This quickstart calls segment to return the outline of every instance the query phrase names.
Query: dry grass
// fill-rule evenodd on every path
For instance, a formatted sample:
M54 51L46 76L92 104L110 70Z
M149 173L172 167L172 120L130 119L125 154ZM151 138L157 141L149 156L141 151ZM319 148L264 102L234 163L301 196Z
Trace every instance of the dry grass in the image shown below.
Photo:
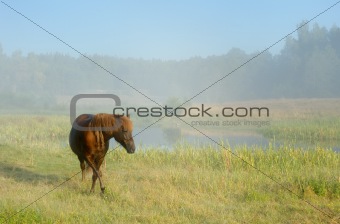
M104 172L104 181L107 191L101 196L98 185L95 194L89 194L91 178L81 183L80 170L78 160L66 144L69 129L68 118L60 116L24 116L15 119L11 116L1 116L0 121L1 125L0 136L0 222L17 223L228 223L333 223L340 222L340 154L321 147L305 150L287 146L276 148L271 145L267 148L239 146L231 149L236 155L282 184L297 195L292 194L226 150L210 146L198 147L187 144L177 145L173 151L167 151L155 148L138 149L137 153L130 155L120 148L109 153L107 157L107 166ZM308 205L304 200L313 204L323 211L326 215ZM63 182L74 175L75 177Z
M197 149L179 145L175 151L164 151L153 149L138 152L134 155L129 155L122 149L110 153L107 158L107 167L104 172L104 180L107 190L104 196L100 194L98 185L95 194L89 194L91 178L82 183L79 175L57 187L61 183L79 171L78 161L68 148L57 151L32 151L36 158L36 162L34 166L24 159L23 148L17 149L1 145L1 159L9 152L16 154L16 158L10 157L0 164L1 219L10 223L68 223L81 222L85 223L102 222L129 223L274 223L326 223L338 220L340 211L339 154L323 149L308 151L284 148L265 152L261 149L237 148L235 153L245 160L265 172L299 195L295 196L224 150L217 150L209 147ZM327 217L306 204L303 200L308 200L331 216ZM17 212L53 189L55 189L21 212Z

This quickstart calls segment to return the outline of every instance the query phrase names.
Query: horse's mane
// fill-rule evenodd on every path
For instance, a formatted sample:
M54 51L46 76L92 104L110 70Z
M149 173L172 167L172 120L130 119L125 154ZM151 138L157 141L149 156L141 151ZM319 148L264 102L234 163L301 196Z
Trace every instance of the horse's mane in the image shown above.
M109 128L112 132L112 128L115 127L117 127L117 123L116 121L121 117L120 115L116 115L112 116L112 114L104 114L100 113L93 116L91 122L89 123L89 127L94 128L95 128L94 132L98 146L98 148L104 147L105 143L104 137L103 133L107 132Z

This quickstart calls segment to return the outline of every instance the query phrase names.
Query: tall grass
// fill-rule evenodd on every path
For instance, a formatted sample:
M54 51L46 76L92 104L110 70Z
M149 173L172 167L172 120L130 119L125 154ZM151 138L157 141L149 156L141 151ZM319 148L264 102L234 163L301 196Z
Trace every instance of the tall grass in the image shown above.
M340 141L340 117L329 117L325 118L315 117L314 118L304 119L284 119L271 122L271 125L263 129L262 132L265 136L270 138L274 138L285 140L291 140L309 142L335 141Z
M68 116L63 116L41 115L37 116L29 115L22 115L16 116L6 115L2 115L0 118L0 140L1 144L22 145L28 147L50 149L57 149L68 144L68 135L71 125Z
M0 157L0 222L17 223L167 223L335 223L340 221L340 154L331 150L318 147L308 150L288 146L276 147L270 145L268 148L241 146L233 148L218 148L208 145L199 147L184 143L176 145L172 151L161 150L154 147L139 149L132 155L128 154L120 147L114 151L110 150L106 158L106 167L103 171L106 194L101 196L98 185L94 194L90 194L91 179L89 174L85 182L81 182L79 162L68 146L60 143L68 134L67 117L44 117L46 126L40 124L36 117L24 117L20 119L0 118L1 123L9 132L1 128ZM326 215L308 205L305 200L322 210ZM18 133L11 140L9 133ZM23 208L36 200L38 200L25 209L19 212ZM263 175L259 170L269 175L272 179ZM51 133L57 133L55 138Z

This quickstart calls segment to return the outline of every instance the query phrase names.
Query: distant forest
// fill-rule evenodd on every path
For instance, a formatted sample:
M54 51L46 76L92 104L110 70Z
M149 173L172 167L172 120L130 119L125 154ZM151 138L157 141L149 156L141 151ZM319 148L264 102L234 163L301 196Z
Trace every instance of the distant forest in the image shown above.
M316 24L311 27L305 26L292 36L288 37L281 52L275 55L265 52L241 67L247 61L256 55L261 51L248 54L237 48L232 49L224 55L205 57L207 58L196 57L185 60L149 60L130 58L120 58L102 55L87 55L92 60L110 72L126 82L122 82L92 62L82 56L74 57L58 53L50 54L40 54L30 53L24 56L19 50L11 55L6 55L0 45L0 108L7 109L22 107L51 108L57 107L63 97L67 98L80 93L114 93L122 97L138 99L138 103L151 102L126 84L127 83L151 98L164 102L169 98L173 97L183 100L190 98L226 75L229 75L198 96L195 100L215 103L233 100L243 100L285 98L331 98L340 97L340 28L334 25L330 30ZM250 36L248 41L252 41Z

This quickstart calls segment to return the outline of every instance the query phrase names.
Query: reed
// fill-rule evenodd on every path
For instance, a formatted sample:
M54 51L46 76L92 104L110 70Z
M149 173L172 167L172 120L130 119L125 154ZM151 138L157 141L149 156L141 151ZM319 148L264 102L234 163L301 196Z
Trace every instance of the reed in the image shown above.
M309 142L336 141L340 141L340 117L332 117L320 118L315 117L308 119L284 119L271 122L271 125L263 129L262 132L266 137L270 138L274 138L284 140L291 140Z

